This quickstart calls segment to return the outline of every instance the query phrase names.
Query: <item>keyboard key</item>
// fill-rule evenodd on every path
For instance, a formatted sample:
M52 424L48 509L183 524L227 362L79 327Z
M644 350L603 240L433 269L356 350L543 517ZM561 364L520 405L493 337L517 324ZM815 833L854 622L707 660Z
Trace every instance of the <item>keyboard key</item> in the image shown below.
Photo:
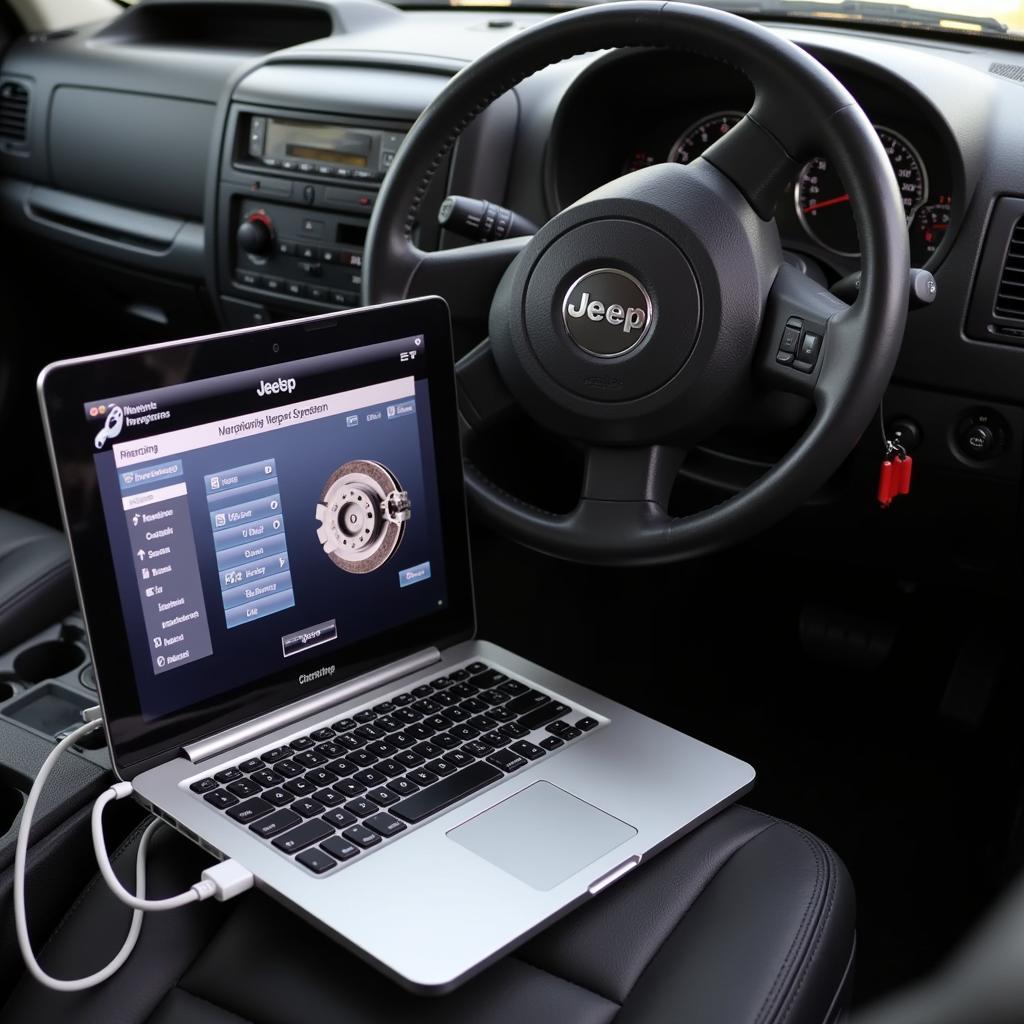
M345 777L352 774L357 770L357 766L345 759L339 759L328 763L325 768L340 777Z
M530 742L525 740L521 740L512 744L509 750L518 755L532 760L536 760L544 755L545 751L541 748Z
M315 749L316 752L329 760L341 757L347 752L347 748L340 745L332 741L319 744Z
M224 810L239 803L239 799L221 788L216 790L205 793L203 799L215 807Z
M474 677L473 682L475 686L488 688L495 686L508 681L508 676L498 670L492 669L487 669L486 671Z
M318 788L304 778L292 779L284 783L284 788L296 796L301 797L310 795Z
M393 836L407 828L406 824L393 817L389 814L382 812L378 814L366 819L363 824L385 838Z
M422 723L416 723L405 727L404 733L415 741L426 740L433 736L436 730L429 727Z
M474 697L463 700L460 704L459 707L473 715L480 715L488 709L488 705L478 698Z
M342 834L343 837L363 848L368 848L381 842L380 836L371 830L364 827L363 825L357 824L345 830Z
M575 727L583 732L587 732L598 726L599 722L595 719L591 717L585 717L580 719L575 723Z
M339 861L344 861L350 859L359 853L359 849L351 843L338 836L334 836L320 844L320 848L328 853Z
M491 707L488 711L488 717L489 717L500 723L507 723L513 721L515 716L504 707Z
M357 821L356 817L342 808L333 808L322 815L323 820L331 824L336 828L341 829L347 827Z
M500 689L493 689L495 690L485 691L477 698L490 708L496 707L508 702L512 698Z
M446 777L454 773L456 769L452 766L442 759L437 759L430 762L425 766L425 770L428 770L442 777Z
M214 776L217 782L224 784L229 783L242 778L244 774L237 768L231 767L217 772Z
M449 733L443 733L434 737L430 742L446 751L457 749L461 744L462 741Z
M289 759L276 763L273 770L285 778L295 778L304 774L306 769L302 766Z
M305 850L297 855L296 860L315 874L321 874L336 866L337 862L320 848L311 848Z
M407 777L421 787L430 785L438 780L438 776L424 768L421 768L410 771Z
M327 759L313 750L307 750L297 754L293 757L293 761L307 769L316 768L326 763Z
M487 760L490 764L494 765L506 772L512 772L526 765L528 762L525 758L513 753L508 748L497 752L489 756Z
M264 791L260 794L262 799L266 800L275 806L284 806L291 803L295 799L294 795L280 787L277 787Z
M468 720L465 724L481 733L486 732L494 728L497 723L492 719L485 715L480 714Z
M313 818L278 836L272 840L274 846L287 853L296 853L334 834L334 828L320 818Z
M302 820L298 814L286 809L281 809L249 825L251 831L263 838L268 839L294 826Z
M355 728L356 724L357 724L354 719L349 718L332 723L332 729L339 734L347 732Z
M409 736L404 732L398 732L389 734L388 741L400 749L404 749L413 746L416 742L414 738Z
M403 707L413 702L415 699L411 693L403 693L397 695L392 698L392 702L395 706L397 708Z
M477 661L466 666L466 671L473 675L484 672L487 667L484 663Z
M386 701L372 707L372 709L377 716L385 716L390 714L394 709L393 705L390 701Z
M381 806L387 806L396 802L400 798L388 788L380 787L369 791L366 795L366 798Z
M202 794L217 789L217 783L211 776L197 780L190 785L190 789L197 794Z
M577 738L583 733L578 729L571 725L565 724L563 728L558 731L556 735L565 741L569 741Z
M290 748L284 746L280 746L267 751L260 755L262 761L266 763L271 764L290 756L291 752Z
M480 758L484 758L493 752L493 747L480 741L471 741L463 746L462 750L473 757Z
M300 814L305 818L310 818L322 815L325 806L312 798L302 798L295 801L290 805L289 809Z
M540 745L545 749L549 751L554 750L563 745L564 741L556 736L552 735L546 737L540 741Z
M264 763L262 759L258 757L253 757L243 762L238 766L240 770L246 773L256 772L264 767Z
M516 739L526 736L530 730L522 726L518 723L509 723L501 727L500 731L511 738Z
M465 669L456 669L449 673L449 677L455 682L461 682L467 680L471 674Z
M344 809L359 818L365 817L376 812L379 809L376 805L363 798L358 798L346 804Z
M551 721L571 712L571 708L558 702L549 702L535 710L520 717L517 724L525 730L530 731L541 727Z
M541 707L549 702L550 698L545 694L526 688L526 692L516 697L505 706L511 712L518 715L527 713Z
M438 693L435 693L432 699L440 706L445 709L451 708L452 706L457 705L459 700L458 696L446 691L442 691Z
M420 767L427 760L414 751L410 750L403 750L395 756L394 760L408 768Z
M353 717L357 724L364 724L370 722L377 714L371 709L364 709L354 715Z
M432 714L424 721L424 725L437 731L445 731L451 724L447 718L437 714Z
M356 797L362 794L366 791L366 787L356 782L352 778L335 784L332 788L344 796L349 798Z
M500 689L511 696L515 697L529 692L529 688L521 682L514 680L508 680L501 685Z
M366 769L359 772L353 777L356 781L365 786L372 787L383 785L389 779L385 774L374 769Z
M338 780L338 776L332 772L324 768L319 768L307 773L304 778L309 782L318 788L325 787Z
M353 732L352 732L337 737L338 744L348 751L355 751L362 747L367 741L363 738L357 735Z
M414 782L407 778L399 778L388 783L388 787L401 797L408 796L420 789Z
M430 696L432 692L432 688L430 684L425 684L418 686L411 691L414 697L418 698L422 698Z
M419 822L471 794L503 777L498 769L483 762L477 762L472 765L400 802L392 808L392 813L407 822L414 823Z
M430 759L439 756L443 753L443 749L435 744L428 742L423 742L416 745L411 749L425 759Z
M272 812L274 808L271 804L259 798L254 798L227 809L226 813L235 820L243 824L247 824Z
M398 748L384 740L378 740L366 745L366 751L380 758L386 758L397 752Z
M393 718L405 725L415 724L421 720L423 716L416 712L410 708L406 707L397 709L393 714Z
M330 739L334 736L334 731L328 727L323 727L311 733L310 735L313 740L319 743L324 742Z
M435 691L442 690L450 685L454 681L447 677L440 677L430 682L431 688Z
M473 763L474 759L471 755L461 750L448 752L445 756L445 760L457 769L461 768Z
M364 768L368 767L374 763L378 758L372 754L364 750L357 750L350 752L346 759L359 767Z
M488 744L492 747L499 748L506 745L510 742L510 738L495 730L486 733L481 736L481 742Z
M411 706L414 711L417 711L426 716L432 715L436 713L441 709L441 705L437 704L432 699L424 698L417 701Z
M450 730L451 734L464 741L475 740L479 735L479 731L472 728L466 724L459 724L454 726Z
M314 745L314 741L309 736L297 738L289 743L289 745L293 751L303 751L309 749Z
M478 687L468 682L464 681L452 686L449 691L464 699L476 696L480 691Z
M372 724L365 724L356 729L356 735L361 736L368 740L374 740L382 738L385 734L383 730Z
M228 791L241 798L245 798L256 795L260 790L261 786L245 778L240 778L227 786Z
M402 730L403 724L391 715L386 715L375 720L375 725L386 733Z
M387 759L378 763L373 770L378 771L386 775L390 778L394 778L403 774L407 770L405 766L392 759Z
M327 807L335 807L344 801L345 797L331 789L324 789L319 790L313 794L312 798Z
M250 780L256 783L263 788L272 788L277 786L284 781L283 777L278 773L266 768L262 768L259 770L255 771L249 776Z

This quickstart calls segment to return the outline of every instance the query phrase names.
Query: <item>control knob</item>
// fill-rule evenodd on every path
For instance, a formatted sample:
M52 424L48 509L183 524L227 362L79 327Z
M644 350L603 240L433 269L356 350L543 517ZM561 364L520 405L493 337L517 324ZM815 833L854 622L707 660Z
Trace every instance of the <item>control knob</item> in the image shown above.
M237 242L240 249L254 256L264 256L270 252L274 236L273 227L270 217L262 210L257 210L247 216L240 224L237 231Z

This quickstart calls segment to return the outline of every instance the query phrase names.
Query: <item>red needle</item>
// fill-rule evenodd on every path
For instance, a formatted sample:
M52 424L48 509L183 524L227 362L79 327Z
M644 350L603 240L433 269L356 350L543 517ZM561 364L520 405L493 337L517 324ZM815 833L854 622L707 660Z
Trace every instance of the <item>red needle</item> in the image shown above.
M803 213L809 213L815 210L828 207L851 200L849 194L845 194L840 196L830 199L813 203L808 206L803 208Z

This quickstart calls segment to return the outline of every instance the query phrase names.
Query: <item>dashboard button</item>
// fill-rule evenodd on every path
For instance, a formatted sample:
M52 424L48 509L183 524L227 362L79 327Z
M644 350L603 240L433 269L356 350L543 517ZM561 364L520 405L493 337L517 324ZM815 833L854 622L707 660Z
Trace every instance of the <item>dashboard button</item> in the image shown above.
M821 335L809 332L806 332L800 344L798 354L801 361L809 364L813 367L817 360L820 351L822 339Z
M795 355L791 352L779 351L777 355L777 363L784 365L792 365L795 360Z
M800 338L800 333L799 329L792 327L786 327L780 343L779 350L783 352L795 352Z
M319 302L326 302L328 298L328 289L322 286L309 286L307 291L308 297L312 300Z
M279 278L267 276L262 279L262 287L266 290L275 292L279 292L283 291L284 282Z
M296 248L295 243L283 241L279 241L277 244L277 251L279 255L286 256L294 255Z
M304 297L307 292L306 286L304 284L297 282L286 282L284 291L289 295L295 297Z
M236 280L241 285L249 287L257 287L260 283L260 279L259 275L251 271L245 270L238 270L236 273Z
M334 289L330 293L331 302L339 306L349 306L355 304L353 298L348 294L342 291Z
M318 277L322 275L322 263L311 261L299 261L299 267L302 272L312 277Z
M337 264L339 255L337 251L330 249L322 249L320 254L321 262L328 264Z

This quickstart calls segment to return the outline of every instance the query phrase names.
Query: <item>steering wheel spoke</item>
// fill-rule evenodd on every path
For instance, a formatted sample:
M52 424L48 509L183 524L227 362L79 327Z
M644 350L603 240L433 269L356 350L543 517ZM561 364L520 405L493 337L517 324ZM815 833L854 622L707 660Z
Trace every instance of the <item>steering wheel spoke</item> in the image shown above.
M415 250L410 260L411 268L405 293L406 297L423 296L437 294L444 296L448 302L454 320L486 324L493 294L503 274L512 261L526 246L530 240L529 235L430 252Z
M751 114L747 115L702 155L702 159L713 165L732 181L762 219L769 220L773 217L779 196L783 194L786 185L794 180L800 169L801 164L792 158L772 132Z
M460 359L456 366L456 381L460 413L465 424L471 431L481 431L499 421L516 407L515 400L502 378L495 359L490 341L486 339Z
M834 371L839 362L843 317L852 308L791 265L783 263L770 292L757 357L761 378L771 387L803 395L818 401L835 380Z
M641 503L667 509L669 497L679 469L685 456L684 449L665 445L652 445L636 447L606 447L592 446L587 449L580 504L590 502Z

